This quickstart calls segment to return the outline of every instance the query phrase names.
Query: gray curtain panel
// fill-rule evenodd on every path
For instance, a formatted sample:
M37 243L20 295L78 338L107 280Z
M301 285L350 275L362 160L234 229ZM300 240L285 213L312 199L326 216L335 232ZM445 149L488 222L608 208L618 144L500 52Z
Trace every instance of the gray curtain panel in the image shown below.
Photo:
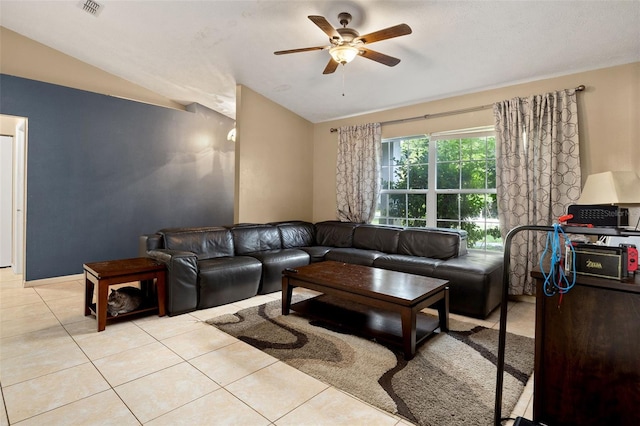
M566 214L568 206L579 199L581 187L581 177L579 149L577 103L575 90L566 90L523 98L516 98L496 103L493 108L496 134L496 178L499 219L503 240L509 230L519 225L539 225L548 226L557 221L558 217ZM537 265L545 246L546 234L534 232L522 232L513 237L511 249L511 272L509 293L514 295L535 294L535 287L530 275L531 269Z
M381 184L380 177L381 145L381 123L370 123L365 125L345 126L338 128L339 137L336 178L337 216L339 220L363 223L369 223L374 219Z

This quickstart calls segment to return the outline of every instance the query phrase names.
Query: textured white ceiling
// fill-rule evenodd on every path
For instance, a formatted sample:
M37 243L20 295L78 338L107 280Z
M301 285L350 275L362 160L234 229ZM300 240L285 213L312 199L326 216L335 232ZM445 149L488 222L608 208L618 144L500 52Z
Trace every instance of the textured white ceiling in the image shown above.
M231 117L235 117L235 84L243 84L314 123L539 79L632 62L640 61L640 1L282 1L260 0L234 1L125 1L99 0L104 6L97 17L89 15L78 6L81 1L0 1L0 25L183 104L197 102ZM337 14L345 10L355 17L350 25L362 34L402 23L409 24L413 34L371 44L371 49L402 59L396 67L388 67L361 57L330 75L321 74L330 56L326 50L275 56L274 51L328 44L328 37L308 19L307 15L321 15L338 28Z

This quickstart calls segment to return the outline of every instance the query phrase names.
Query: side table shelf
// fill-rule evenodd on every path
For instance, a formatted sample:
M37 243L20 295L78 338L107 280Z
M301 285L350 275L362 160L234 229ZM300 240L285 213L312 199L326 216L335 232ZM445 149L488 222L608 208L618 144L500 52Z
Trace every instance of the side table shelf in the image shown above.
M107 319L117 319L140 315L149 312L157 312L159 316L165 316L165 287L166 271L165 266L161 263L149 258L133 258L84 264L85 286L85 302L84 306L85 316L93 314L97 320L97 331L103 331L106 326ZM140 281L144 296L143 304L140 308L128 313L110 317L107 312L107 303L109 291L109 286L119 284L130 283ZM96 303L93 303L94 291L97 286ZM155 300L149 297L149 293L155 294ZM148 288L149 284L156 286L153 290Z

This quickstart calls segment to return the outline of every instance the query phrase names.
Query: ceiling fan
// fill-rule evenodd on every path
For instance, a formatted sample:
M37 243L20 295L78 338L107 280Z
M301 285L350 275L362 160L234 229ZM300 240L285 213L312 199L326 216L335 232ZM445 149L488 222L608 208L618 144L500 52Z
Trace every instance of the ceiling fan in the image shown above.
M329 50L331 57L322 74L329 74L334 72L340 64L346 64L359 55L388 66L396 66L401 60L369 49L365 46L375 42L413 33L411 29L407 24L401 24L370 33L362 36L354 29L347 27L352 18L351 14L344 12L337 15L342 28L335 29L324 17L313 15L307 17L329 36L330 45L279 51L274 52L275 55L287 54L317 50Z

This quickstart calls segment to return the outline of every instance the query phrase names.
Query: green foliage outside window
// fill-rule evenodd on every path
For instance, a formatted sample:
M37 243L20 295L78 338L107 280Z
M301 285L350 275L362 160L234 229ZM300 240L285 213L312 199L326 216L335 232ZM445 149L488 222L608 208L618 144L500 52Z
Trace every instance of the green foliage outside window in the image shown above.
M501 239L497 221L497 209L496 194L489 191L495 188L495 137L480 137L432 141L436 144L436 158L430 163L436 167L436 185L429 183L429 140L426 136L400 140L396 139L383 142L382 192L379 208L379 223L383 223L407 226L427 226L427 191L436 190L436 221L430 221L439 227L456 228L467 230L469 247L481 247L501 249Z

